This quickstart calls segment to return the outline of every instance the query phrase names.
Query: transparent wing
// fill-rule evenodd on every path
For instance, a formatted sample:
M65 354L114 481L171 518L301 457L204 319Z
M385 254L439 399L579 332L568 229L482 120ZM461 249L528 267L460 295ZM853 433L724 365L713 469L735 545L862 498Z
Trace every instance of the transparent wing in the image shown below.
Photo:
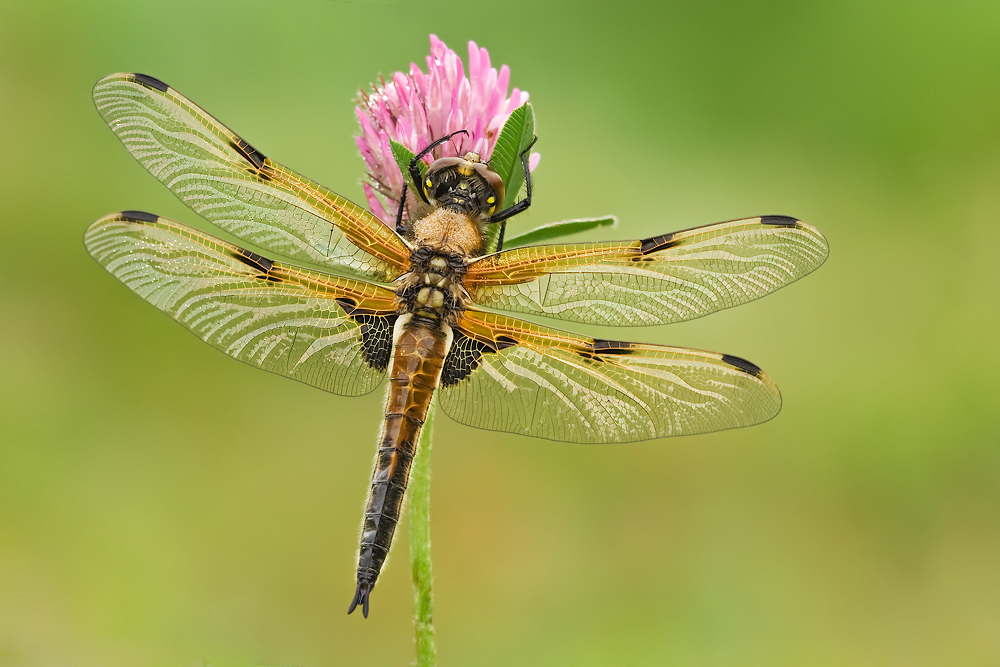
M438 405L454 420L475 427L563 441L586 443L614 443L702 433L757 424L775 417L782 403L775 383L754 364L736 357L689 349L586 338L491 313L467 309L453 328L455 337L443 370Z
M652 325L688 320L760 298L800 278L819 267L828 255L827 241L815 228L787 216L767 216L720 223L635 241L525 247L490 255L470 264L464 283L475 302L484 306L590 324L626 326Z
M374 389L383 379L391 351L391 332L395 318L394 293L376 285L278 263L180 224L138 211L128 211L98 220L85 232L85 246L97 261L132 290L189 329L203 341L241 361L340 395L362 395Z
M317 264L387 283L402 273L410 255L406 243L399 235L361 207L271 160L199 107L162 82L143 74L111 74L97 83L92 94L99 112L133 156L190 208L220 228L250 244L285 257Z

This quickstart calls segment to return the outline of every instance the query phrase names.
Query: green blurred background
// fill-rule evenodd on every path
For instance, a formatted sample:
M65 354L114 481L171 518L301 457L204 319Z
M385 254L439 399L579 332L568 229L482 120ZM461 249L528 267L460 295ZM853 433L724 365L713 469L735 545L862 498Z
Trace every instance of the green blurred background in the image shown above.
M357 537L382 406L380 392L358 399L339 398L241 365L212 350L125 289L86 255L80 237L93 220L120 209L141 209L208 228L131 158L92 108L90 86L111 71L140 71L161 78L218 116L266 154L355 199L362 200L352 99L361 85L425 57L431 31L461 53L472 38L512 69L512 83L532 93L542 154L534 206L517 226L612 212L621 218L613 237L637 237L759 213L790 214L816 225L830 239L832 257L816 274L758 303L673 327L592 333L727 352L752 359L778 380L786 402L781 416L763 426L705 436L612 447L583 447L481 432L441 419L436 434L432 493L438 644L443 665L1000 665L1000 444L997 334L1000 306L1000 7L994 2L518 3L421 2L129 2L0 3L0 95L3 287L0 302L3 381L0 390L0 665L280 665L408 665L413 657L406 521L375 595L371 619L344 615L353 590Z

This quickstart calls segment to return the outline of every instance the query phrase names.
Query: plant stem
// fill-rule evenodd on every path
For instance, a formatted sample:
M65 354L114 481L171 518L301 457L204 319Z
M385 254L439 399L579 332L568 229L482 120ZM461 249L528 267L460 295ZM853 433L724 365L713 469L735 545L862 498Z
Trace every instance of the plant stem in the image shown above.
M436 651L433 621L432 568L430 536L430 476L433 421L436 409L433 402L426 417L419 441L409 485L410 525L410 553L412 577L414 592L414 617L417 667L434 667L436 663Z

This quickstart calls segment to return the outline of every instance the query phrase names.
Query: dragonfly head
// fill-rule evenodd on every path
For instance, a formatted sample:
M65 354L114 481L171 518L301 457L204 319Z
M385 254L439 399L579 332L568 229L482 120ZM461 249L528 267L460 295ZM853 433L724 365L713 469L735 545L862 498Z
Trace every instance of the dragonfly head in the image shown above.
M504 185L501 178L478 154L469 152L463 157L447 157L436 160L428 168L420 185L431 206L455 210L481 221L486 219L498 210L504 198Z

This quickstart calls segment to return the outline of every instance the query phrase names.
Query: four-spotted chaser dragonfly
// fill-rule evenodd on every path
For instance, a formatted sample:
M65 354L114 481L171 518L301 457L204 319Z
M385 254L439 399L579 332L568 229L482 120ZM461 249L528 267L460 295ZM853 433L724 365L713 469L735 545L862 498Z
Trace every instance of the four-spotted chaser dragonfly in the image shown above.
M782 400L775 384L756 364L734 356L675 347L590 338L523 321L497 310L589 324L627 326L662 324L692 319L764 296L818 268L828 253L826 241L815 228L787 216L765 216L725 222L633 241L532 246L484 254L483 228L527 207L496 211L504 183L475 155L437 160L422 174L414 171L423 214L397 231L347 199L273 161L199 107L157 79L142 74L115 74L98 81L93 92L98 110L131 154L190 208L217 227L288 264L145 212L123 211L96 221L85 234L86 247L96 260L123 283L206 342L240 361L341 395L358 396L371 392L389 375L385 412L363 525L356 591L349 611L360 605L367 617L369 597L391 545L420 431L432 400L454 420L473 427L577 443L616 443L701 433L761 423L777 415ZM295 265L295 261L322 267L323 272Z

